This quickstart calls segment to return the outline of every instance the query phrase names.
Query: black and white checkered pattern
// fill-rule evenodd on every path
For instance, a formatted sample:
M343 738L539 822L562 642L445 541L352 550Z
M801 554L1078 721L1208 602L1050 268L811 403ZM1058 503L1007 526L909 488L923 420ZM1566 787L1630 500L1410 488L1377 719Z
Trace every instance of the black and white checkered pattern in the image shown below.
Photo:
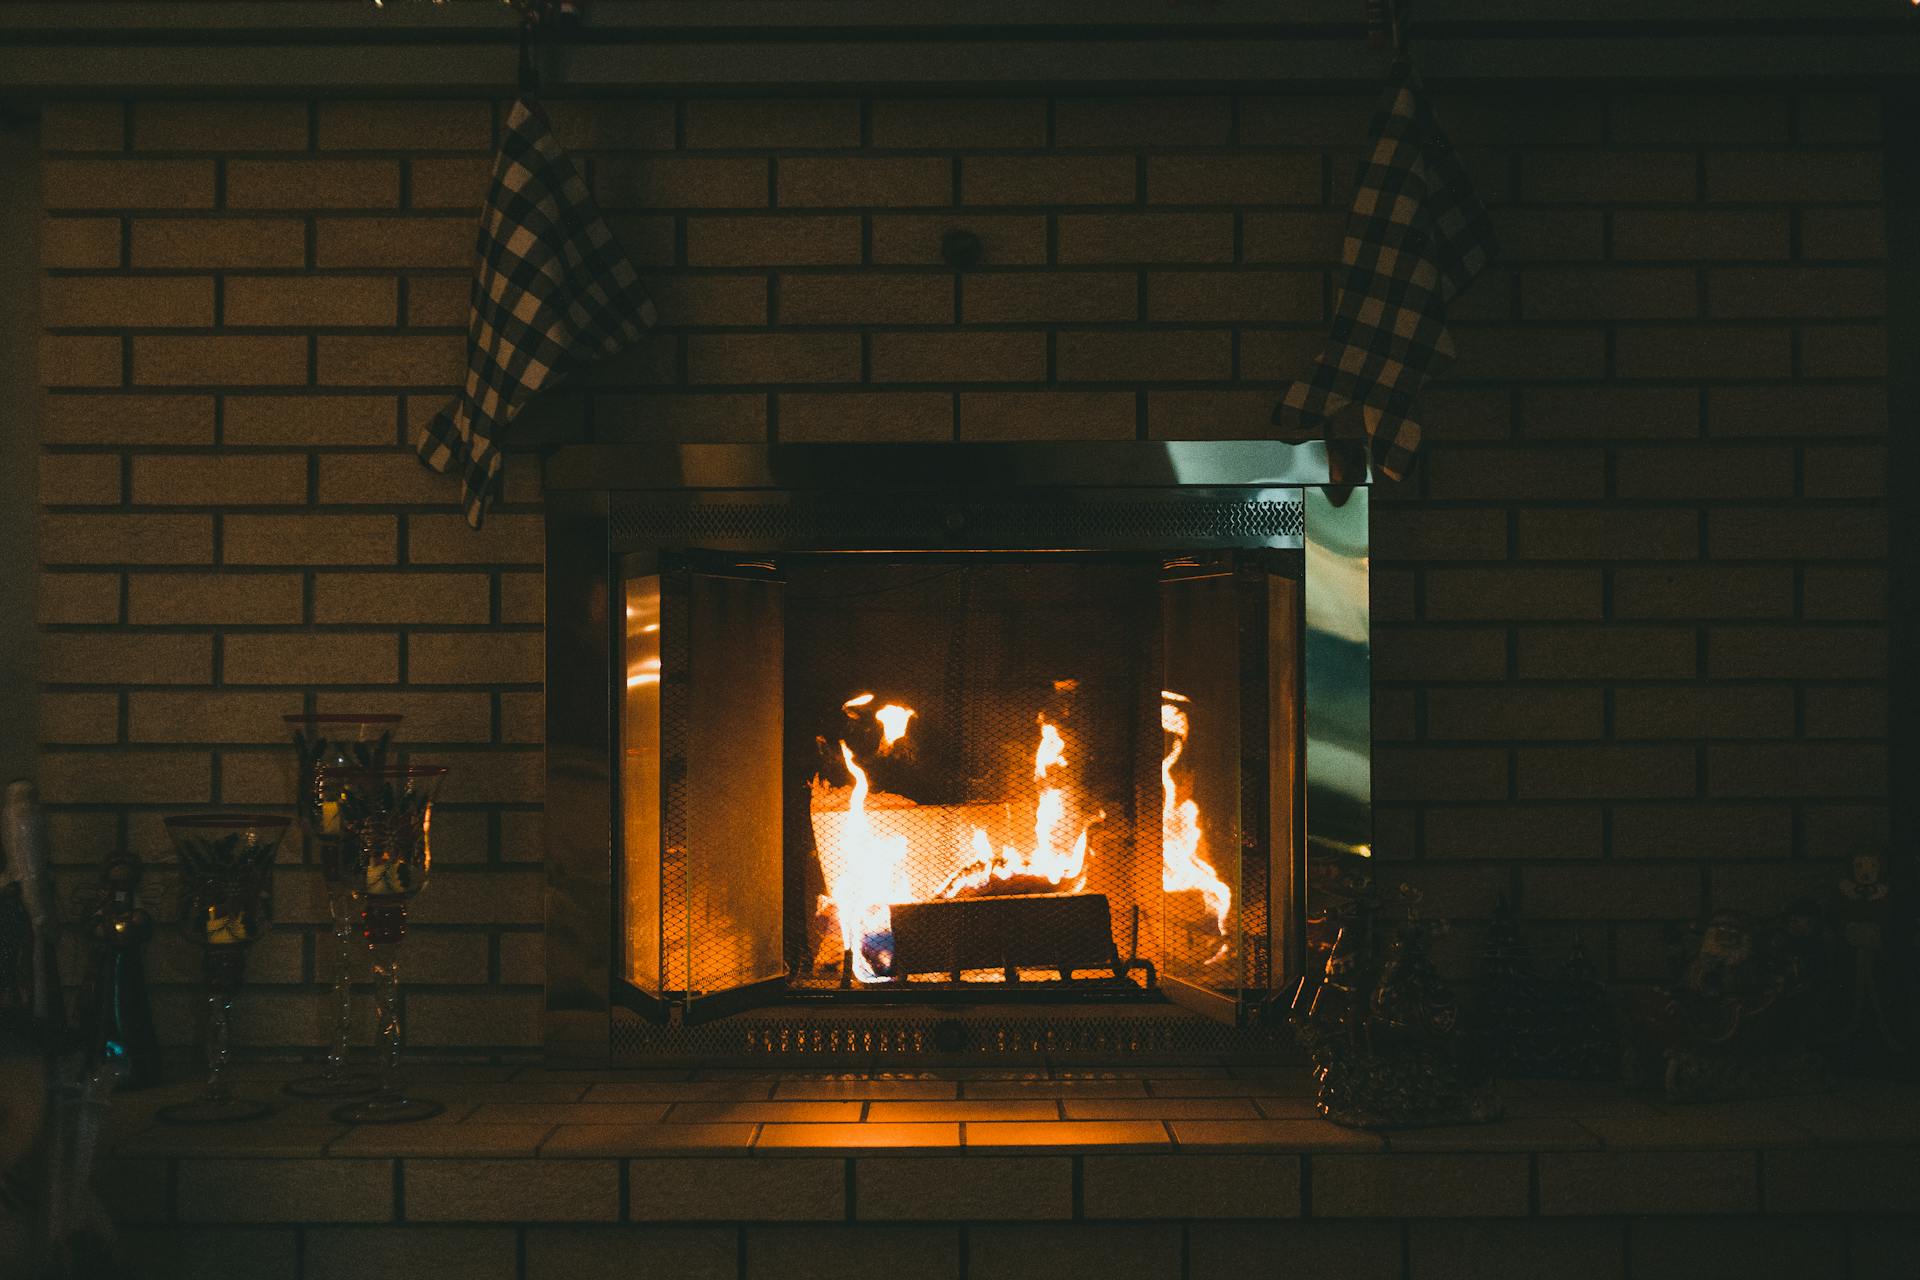
M494 439L534 395L570 373L637 342L656 323L655 307L596 206L577 168L560 148L543 110L524 98L512 109L480 223L476 275L470 295L468 374L464 390L425 427L417 447L421 461L441 473L459 468L469 524L477 529L499 486L502 458Z
M1330 342L1308 378L1290 384L1272 419L1287 435L1321 436L1334 413L1357 401L1378 471L1399 480L1411 469L1422 434L1411 414L1413 397L1423 384L1451 364L1455 350L1445 323L1446 306L1481 272L1496 251L1491 224L1407 62L1400 61L1373 124L1372 150L1361 168L1342 253L1343 271Z

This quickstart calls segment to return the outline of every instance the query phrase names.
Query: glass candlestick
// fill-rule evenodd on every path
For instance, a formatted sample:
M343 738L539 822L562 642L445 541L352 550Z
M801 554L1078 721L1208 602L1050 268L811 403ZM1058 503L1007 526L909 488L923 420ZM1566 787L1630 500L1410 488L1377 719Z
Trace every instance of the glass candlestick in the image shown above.
M431 863L430 834L432 803L448 770L438 765L323 769L324 784L338 793L343 879L355 888L362 936L367 946L373 975L380 1078L376 1093L336 1108L330 1115L342 1123L392 1123L427 1119L444 1111L441 1103L406 1096L397 1069L404 1040L400 994L400 951L406 935L407 902L426 885Z
M300 823L309 859L318 858L326 885L334 937L331 1003L333 1021L325 1065L319 1074L296 1079L284 1085L285 1092L302 1097L337 1098L367 1094L378 1086L372 1074L348 1070L356 933L355 896L341 875L339 795L330 794L323 770L354 767L375 768L387 765L395 727L402 718L396 714L345 714L285 715L296 752L296 815Z
M181 866L181 926L202 949L205 979L205 1040L208 1081L201 1098L161 1108L155 1115L162 1121L179 1124L205 1124L255 1119L272 1110L266 1103L235 1097L225 1075L229 1051L229 1015L243 979L246 950L269 929L271 913L271 868L275 850L290 825L290 819L276 815L204 813L167 817L164 822Z

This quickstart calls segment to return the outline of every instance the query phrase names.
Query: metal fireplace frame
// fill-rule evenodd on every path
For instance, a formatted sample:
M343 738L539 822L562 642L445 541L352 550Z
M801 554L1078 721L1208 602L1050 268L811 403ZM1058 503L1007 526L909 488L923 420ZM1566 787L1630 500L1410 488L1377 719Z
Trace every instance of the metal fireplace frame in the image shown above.
M704 1055L796 1052L908 1055L943 1048L942 1035L897 1009L850 1023L793 1024L741 1014L698 1030L638 1034L616 996L619 717L624 678L621 613L613 594L631 554L694 548L719 552L975 552L1298 550L1303 552L1302 858L1371 853L1370 677L1367 488L1331 475L1326 445L1260 441L1119 441L1078 443L570 446L546 460L546 988L543 1039L547 1060L556 1065L599 1066L663 1051ZM1179 1022L1119 1019L1081 1009L1068 1018L1004 1018L993 1034L1036 1052L1191 1047L1197 1039Z

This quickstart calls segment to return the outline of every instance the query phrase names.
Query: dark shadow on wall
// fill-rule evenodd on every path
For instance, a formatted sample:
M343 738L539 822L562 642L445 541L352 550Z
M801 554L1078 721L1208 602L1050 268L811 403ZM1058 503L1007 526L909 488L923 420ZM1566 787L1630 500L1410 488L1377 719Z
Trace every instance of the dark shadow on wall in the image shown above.
M36 628L38 425L39 222L40 169L36 123L0 103L0 779L33 776L37 650Z

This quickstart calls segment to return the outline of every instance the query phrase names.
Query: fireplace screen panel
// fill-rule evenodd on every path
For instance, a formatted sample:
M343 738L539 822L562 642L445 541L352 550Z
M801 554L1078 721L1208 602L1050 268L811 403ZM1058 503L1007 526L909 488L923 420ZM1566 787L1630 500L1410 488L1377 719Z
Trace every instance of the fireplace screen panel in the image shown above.
M953 991L1039 990L1140 997L1161 986L1231 1003L1277 985L1274 899L1292 880L1267 862L1290 857L1293 784L1296 597L1227 555L1201 561L1144 554L884 556L813 553L733 566L700 556L627 581L629 689L622 726L626 976L636 990L689 1008L756 983L799 996L918 997Z

